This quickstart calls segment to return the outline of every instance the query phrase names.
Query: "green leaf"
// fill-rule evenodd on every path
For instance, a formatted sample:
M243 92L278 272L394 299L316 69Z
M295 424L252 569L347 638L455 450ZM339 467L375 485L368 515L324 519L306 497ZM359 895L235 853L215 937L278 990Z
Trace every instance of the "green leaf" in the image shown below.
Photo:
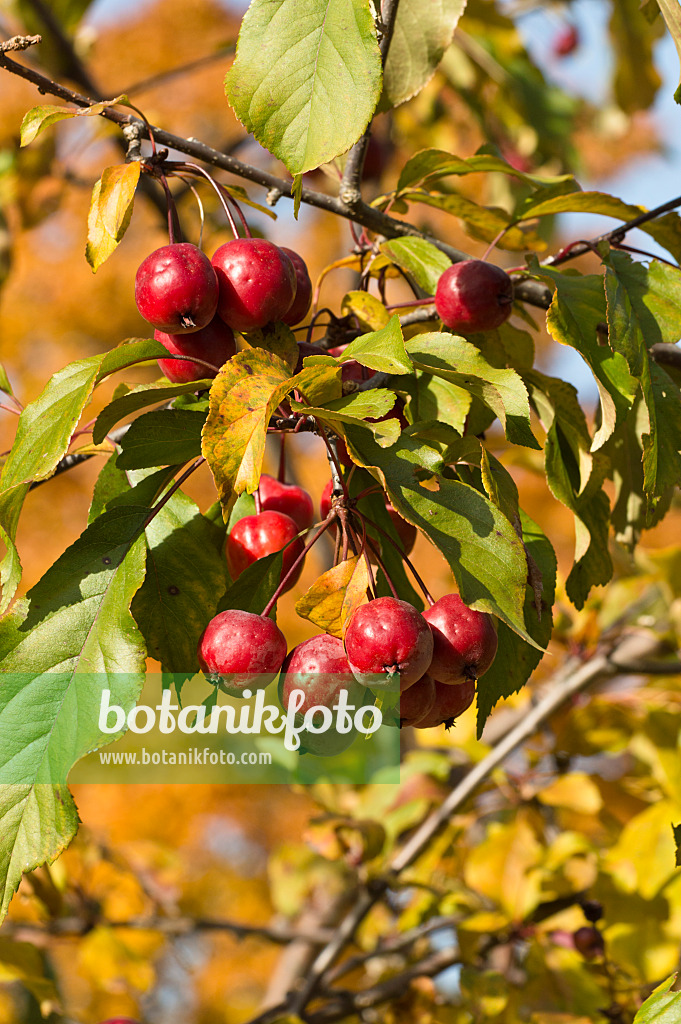
M490 408L501 421L510 442L535 449L540 447L532 433L530 425L530 410L527 392L521 378L515 370L494 367L486 361L481 352L470 343L455 335L434 333L417 335L407 343L407 350L414 363L419 369L443 378L475 395Z
M22 120L20 131L21 140L20 145L24 147L34 140L43 130L55 123L62 120L79 116L88 116L99 115L104 109L119 104L127 102L127 97L122 95L109 101L98 102L88 107L71 107L52 105L40 105L29 110Z
M362 135L374 111L381 91L382 67L374 23L368 0L252 0L243 20L238 41L236 59L226 77L226 93L239 119L265 148L282 160L292 175L297 175L327 162L349 149Z
M651 106L662 83L661 77L655 65L653 48L659 33L640 15L640 0L619 0L611 7L610 33L615 64L613 78L615 99L622 110L631 115L637 111L646 110Z
M517 178L535 187L572 182L575 188L579 188L572 175L564 175L545 177L519 171L502 158L491 154L482 153L466 158L462 158L438 149L425 149L413 155L406 163L400 175L396 191L398 195L403 191L418 187L429 188L438 180L451 175L466 175L472 173L502 173Z
M612 576L613 568L608 546L610 504L602 486L608 462L601 453L592 454L587 424L574 387L566 382L532 371L525 376L532 389L533 403L547 432L544 449L547 483L554 496L573 512L575 525L575 562L566 582L566 593L577 608L581 608L593 586L606 584Z
M130 612L131 599L144 578L144 540L140 534L148 509L114 509L94 522L29 592L28 616L18 630L24 635L0 663L4 675L0 695L0 878L0 917L4 916L22 873L54 859L72 839L79 823L75 807L64 783L71 766L86 753L101 746L104 739L98 728L99 689L92 686L92 673L110 673L111 700L129 710L138 699L144 679L144 645Z
M681 4L676 0L655 0L663 17L668 30L674 42L680 62L681 60ZM681 81L675 92L674 97L677 103L681 103Z
M258 559L249 566L228 589L219 602L217 608L218 612L230 609L237 609L262 614L280 581L283 563L283 553L278 551Z
M543 656L543 652L530 645L503 622L498 623L498 646L497 655L491 667L477 682L477 726L479 739L487 718L498 701L519 691L529 678ZM551 636L553 624L552 608L554 603L557 562L555 553L549 541L538 526L521 511L523 540L528 558L532 560L541 579L540 618L534 589L528 584L525 595L524 618L527 631L542 648L547 646Z
M431 0L425 5L419 0L400 0L384 73L383 90L378 110L387 110L400 104L414 96L430 81L446 49L450 45L455 27L465 7L466 0Z
M590 213L611 217L625 222L633 219L648 211L643 207L626 203L614 196L596 191L578 191L567 195L563 194L546 198L542 193L527 198L516 213L516 220L571 212ZM678 214L672 213L640 225L639 229L649 234L655 241L672 254L677 261L681 259L681 219Z
M135 191L139 180L141 165L138 160L130 163L106 168L98 182L94 185L88 217L88 232L86 246L86 259L95 272L112 253L122 239L131 221Z
M393 315L385 327L357 338L350 343L338 358L338 362L342 363L352 359L374 370L398 374L412 373L413 367L406 350L398 315Z
M630 372L623 355L601 340L600 327L606 322L606 309L602 278L597 275L582 275L561 272L541 267L534 260L530 265L531 269L555 288L554 295L547 316L547 328L556 341L574 348L582 356L594 374L600 397L600 425L593 439L592 447L594 451L600 449L617 428L628 416L638 390L638 382Z
M681 394L678 387L661 367L649 356L648 349L657 342L675 342L681 333L681 309L677 305L681 300L681 271L653 260L649 267L631 260L626 254L611 252L606 259L606 288L610 345L626 359L630 372L640 380L648 421L642 424L644 487L652 508L668 487L677 484L681 470Z
M409 408L415 423L422 421L435 421L450 425L460 433L463 433L471 403L471 396L468 391L432 374L418 371L416 385Z
M0 582L2 589L0 604L0 612L4 612L8 607L20 583L22 574L22 568L17 547L15 542L19 519L25 498L31 485L20 483L0 490L0 536L7 550L0 565Z
M385 418L395 403L396 397L394 393L385 389L372 388L365 392L355 393L332 401L321 407L312 407L290 400L292 410L316 417L325 426L329 425L335 431L342 433L339 429L339 423L360 423L371 430L378 444L384 447L393 444L401 432L402 426L397 418ZM377 420L377 422L368 422L365 418Z
M197 390L210 388L212 381L194 381L182 384L170 384L158 383L141 385L116 398L106 406L98 416L93 429L92 437L95 444L101 444L111 429L116 423L144 407L160 402L165 402L181 395L193 393Z
M291 328L281 321L247 333L243 336L249 347L261 348L278 356L289 368L292 373L298 363L299 351L295 336Z
M148 547L146 576L132 603L132 613L145 640L149 654L160 662L164 672L193 675L198 670L197 645L204 628L216 612L218 601L225 591L227 576L224 556L216 551L213 540L216 527L203 517L193 500L178 490L155 516L145 530Z
M440 452L404 433L391 449L382 449L373 440L369 431L359 427L347 426L346 439L354 459L361 465L379 468L391 501L400 515L425 533L447 560L456 579L462 599L471 607L497 615L529 642L534 643L525 628L523 610L527 576L527 567L524 549L511 524L488 499L470 486L443 478Z
M675 973L659 985L638 1010L632 1024L677 1024L681 1011L681 991L671 991L677 980L677 974Z
M370 331L378 330L386 326L390 319L390 314L380 300L375 296L365 291L349 291L344 297L341 304L341 315L353 314L357 319L361 328Z
M170 409L152 411L141 416L132 422L120 444L122 450L117 462L119 469L137 469L186 463L201 455L201 434L206 418L202 412Z
M420 287L429 295L433 295L436 289L438 281L443 272L451 266L451 260L434 245L426 240L407 236L402 236L380 244L380 249L386 255L398 266L410 275L416 283Z
M399 199L408 203L421 203L443 211L460 219L471 237L488 242L496 241L496 245L503 249L518 251L532 250L540 251L546 248L546 242L531 228L522 228L514 226L514 218L502 208L483 206L458 193L404 192Z
M3 365L0 363L0 390L4 391L7 395L13 395L13 391L6 371Z

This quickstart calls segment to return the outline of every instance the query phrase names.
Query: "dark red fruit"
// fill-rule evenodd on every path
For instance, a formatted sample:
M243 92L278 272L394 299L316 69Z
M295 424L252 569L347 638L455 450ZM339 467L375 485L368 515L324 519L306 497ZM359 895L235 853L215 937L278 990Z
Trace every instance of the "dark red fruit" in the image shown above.
M341 364L341 378L343 382L350 381L354 381L361 382L369 379L374 376L376 371L369 368L365 367L354 359L351 359ZM342 355L342 354L349 345L345 344L327 350L327 354L336 358Z
M400 718L399 723L401 728L416 725L430 713L434 706L436 697L436 683L427 673L400 695L399 714Z
M272 619L241 610L231 609L219 613L210 621L200 639L197 652L200 666L205 674L226 677L221 682L222 689L233 695L240 695L244 689L261 689L273 680L279 671L286 655L287 645L284 635Z
M434 651L429 673L436 681L446 684L458 684L464 679L476 679L488 670L495 658L498 642L491 616L468 608L457 594L448 594L441 598L422 614L432 630L434 642Z
M296 273L290 258L274 243L258 238L238 238L219 247L212 259L219 286L218 314L229 326L238 331L245 332L260 328L273 321L281 321L292 305L296 294Z
M306 263L300 255L293 250L282 246L280 250L288 256L294 268L297 284L294 301L286 313L281 319L288 325L293 327L302 322L310 308L312 297L312 284Z
M210 323L216 313L218 298L218 284L216 274L207 256L192 243L176 243L159 248L146 257L138 269L135 281L135 300L140 314L157 329L168 334L189 333L205 327Z
M584 926L579 928L574 932L572 937L575 948L585 959L590 960L603 955L605 947L603 936L599 930L592 926Z
M125 1018L118 1017L105 1020L100 1024L139 1024L135 1019L125 1017Z
M303 368L303 361L305 357L313 355L326 355L325 351L317 345L304 341L300 341L298 344L298 359L294 371L297 375Z
M579 32L575 25L568 25L558 33L553 42L552 49L553 55L557 57L564 57L572 54L579 45L580 41Z
M302 717L312 707L319 706L331 709L337 704L340 691L345 688L348 692L348 703L358 708L364 704L365 688L354 678L341 640L328 634L320 634L300 644L291 651L284 663L284 675L281 690L282 707L287 708L291 692L295 689L302 689L306 695L305 701L297 713Z
M284 483L267 474L261 474L259 489L262 510L281 512L293 519L296 524L298 531L304 531L310 528L314 520L314 511L313 504L310 494L305 490L297 485Z
M227 539L226 548L226 558L231 577L234 581L257 559L283 549L287 545L283 555L282 580L302 551L304 546L301 539L297 539L298 527L291 517L276 511L265 511L258 514L245 517L235 523ZM302 561L288 581L284 592L294 586L298 579L302 570Z
M351 618L345 633L345 647L352 672L358 680L374 690L386 687L379 677L389 684L395 674L399 672L400 692L406 689L427 673L433 653L433 638L429 627L421 614L410 604L392 597L381 597L360 607Z
M481 260L468 260L451 265L440 277L435 294L435 303L438 314L445 325L453 330L468 333L490 330L499 327L510 315L513 298L513 283L510 277L499 267Z
M448 730L457 718L470 707L475 696L475 680L465 680L460 683L452 685L435 682L435 699L432 709L421 719L415 724L415 728L434 728L444 724Z
M172 383L186 383L215 377L218 369L235 354L236 349L233 331L217 316L205 327L189 334L167 334L155 329L154 337L173 354L198 358L218 368L213 372L206 366L192 361L167 358L157 360L160 370Z

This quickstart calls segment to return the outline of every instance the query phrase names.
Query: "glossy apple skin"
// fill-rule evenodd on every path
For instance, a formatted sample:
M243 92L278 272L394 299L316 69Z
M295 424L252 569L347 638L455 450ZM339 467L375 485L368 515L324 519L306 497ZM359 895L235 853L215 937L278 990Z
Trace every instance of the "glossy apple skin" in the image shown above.
M297 286L293 303L282 318L283 322L292 327L302 323L310 308L312 297L312 284L306 263L298 253L286 247L281 247L281 251L289 257L295 272Z
M271 510L243 518L233 525L226 543L226 558L231 577L234 581L257 559L283 549L287 545L283 557L282 580L303 550L303 541L297 537L299 529L291 517L280 512ZM284 592L292 588L298 580L303 566L302 561L288 581Z
M412 685L428 671L433 651L433 638L429 627L422 615L410 604L392 597L381 597L362 606L353 614L345 633L345 647L351 669L357 679L372 690L386 688L395 673L399 672L400 692ZM377 676L386 680L384 685Z
M386 509L399 538L404 554L409 555L413 548L417 537L417 529L401 517L386 498ZM320 515L322 519L326 518L331 510L333 486L334 481L330 480L325 487L320 498ZM334 523L330 528L334 533L336 528Z
M435 704L436 694L436 684L429 674L426 674L400 695L399 716L399 722L400 728L415 726L430 713Z
M448 730L456 719L471 706L475 696L475 680L466 680L455 685L443 684L435 681L435 699L431 710L415 724L415 728L434 728L444 724Z
M185 360L167 358L158 360L159 368L166 378L174 383L186 383L215 377L220 367L235 354L236 348L233 331L216 315L207 326L190 334L167 334L155 329L154 337L172 353L201 359L218 368L214 372L201 364Z
M457 594L448 594L438 600L423 613L432 631L434 642L433 656L429 672L436 681L445 684L458 684L464 679L476 679L488 670L496 656L498 641L491 616L468 608Z
M351 671L342 640L328 634L320 634L296 646L284 660L281 693L282 707L287 707L292 689L303 689L307 698L297 714L303 716L311 707L320 706L332 709L337 700L341 689L348 689L348 703L360 708L365 702L366 688L357 681Z
M279 671L286 655L287 643L284 635L272 619L241 610L231 609L217 614L208 624L199 641L197 653L200 666L205 674L225 677L221 684L224 691L239 697L245 689L261 689L273 680Z
M309 493L297 485L284 483L267 474L262 474L260 478L259 489L262 511L276 511L288 515L296 524L298 531L304 531L310 528L314 520L314 509L312 499Z
M157 329L168 334L186 334L202 329L210 323L216 313L218 298L218 280L208 257L197 247L190 243L176 243L159 248L146 257L137 270L135 282L135 300L140 314Z
M234 330L246 332L260 328L271 322L280 321L293 304L296 292L296 274L291 260L277 245L264 239L256 238L237 238L219 247L212 257L212 264L217 276L219 291L217 310L220 317Z
M513 297L513 281L499 266L479 260L467 260L452 265L440 275L435 294L435 305L442 322L452 330L464 333L473 333L498 328L510 315Z

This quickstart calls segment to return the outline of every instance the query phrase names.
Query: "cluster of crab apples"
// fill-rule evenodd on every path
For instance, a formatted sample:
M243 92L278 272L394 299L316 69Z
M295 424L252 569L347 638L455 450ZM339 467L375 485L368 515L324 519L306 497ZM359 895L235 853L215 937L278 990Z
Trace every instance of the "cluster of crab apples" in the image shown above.
M151 253L138 268L135 283L135 296L139 313L155 327L154 337L178 358L159 359L159 367L167 378L176 384L214 377L221 366L236 353L234 331L249 332L278 321L294 326L304 319L310 307L312 287L306 264L296 252L260 238L236 238L218 247L211 260L196 246L187 242L169 244Z
M159 368L171 382L184 383L213 377L236 352L234 332L247 333L279 321L293 327L303 322L311 305L312 285L307 266L299 253L261 238L236 238L218 247L211 260L196 246L189 242L171 243L152 252L137 269L134 292L139 313L155 328L154 335L174 357L159 359ZM498 328L510 315L513 299L513 280L499 267L486 261L472 259L453 264L440 276L434 298L437 312L446 328L466 334ZM301 356L320 350L302 341Z
M301 716L311 707L334 707L340 688L350 689L353 700L365 704L399 683L400 702L391 724L424 728L450 724L473 702L476 679L489 668L497 651L497 636L490 616L467 607L457 594L447 594L422 613L398 596L378 597L373 594L347 620L342 638L327 633L311 638L288 652L288 642L270 614L277 598L296 584L307 552L303 538L314 522L313 500L303 489L264 474L260 479L255 514L237 520L227 537L225 555L233 581L258 559L278 551L284 553L281 577L275 594L262 614L236 609L221 611L207 624L197 648L200 667L210 680L235 697L263 688L278 676L283 707L293 687L306 691ZM307 317L313 291L307 267L299 254L260 238L236 237L208 257L194 244L174 241L147 256L136 274L135 295L140 314L155 327L155 336L171 354L159 360L160 369L171 382L186 383L213 378L236 351L234 332L247 333L280 321L293 328ZM440 276L434 298L437 313L448 330L468 334L497 328L509 317L513 300L513 281L501 268L480 259L455 263ZM398 514L385 495L386 508L399 541L398 552L407 561L418 531ZM334 532L345 527L335 512L331 480L321 496L321 521ZM343 379L371 377L372 372L350 360L343 364ZM322 350L308 342L299 342L300 365L304 355ZM375 546L367 543L366 557L382 566ZM341 463L352 466L339 437L338 448Z
M292 690L303 689L306 698L298 712L303 717L311 708L334 708L342 689L348 691L347 702L359 707L371 702L384 691L399 689L400 701L392 724L427 728L450 724L473 702L476 679L490 667L497 651L497 636L490 616L467 607L456 593L442 596L421 614L412 604L393 596L375 598L360 606L347 622L343 638L322 633L289 650L285 636L271 617L233 608L218 613L208 624L197 647L201 670L228 694L238 697L264 687L280 675L279 697L285 710ZM259 483L260 511L236 521L226 541L226 560L234 580L260 557L284 549L279 594L291 588L297 580L305 557L301 534L311 527L315 512L310 494L298 485L283 483L264 473ZM386 499L386 508L396 526L403 556L411 550L416 536L416 529L400 517ZM321 517L325 522L331 514L332 488L331 480L321 496Z

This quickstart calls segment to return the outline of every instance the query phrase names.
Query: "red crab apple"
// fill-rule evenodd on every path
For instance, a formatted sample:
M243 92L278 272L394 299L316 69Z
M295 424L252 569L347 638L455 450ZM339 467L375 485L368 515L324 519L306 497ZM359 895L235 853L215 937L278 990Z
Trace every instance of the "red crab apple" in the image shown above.
M306 263L298 253L286 247L281 247L281 251L289 257L294 269L297 286L293 303L281 319L286 324L293 327L302 322L310 308L312 297L312 284Z
M284 635L273 620L253 613L235 609L230 609L219 613L209 622L199 641L197 654L201 670L208 675L224 677L221 683L222 688L231 695L240 696L244 689L259 689L271 682L280 670L286 654L287 644Z
M211 259L219 284L218 315L232 328L243 333L260 328L273 321L280 321L293 304L296 292L296 274L291 259L277 246L268 240L257 238L237 238L219 247Z
M400 695L399 714L399 722L400 728L416 725L430 713L434 706L436 697L436 683L427 673Z
M435 682L435 699L431 710L415 724L415 728L421 729L437 727L443 723L448 730L453 724L454 720L460 716L472 704L475 694L475 680L466 680L454 685Z
M114 1018L110 1018L100 1023L102 1024L138 1024L138 1022L132 1018L122 1017L118 1017Z
M305 694L305 700L296 714L303 716L311 708L317 706L332 710L342 688L348 691L347 702L357 708L363 705L366 689L356 680L351 671L342 640L329 634L320 634L298 645L289 653L284 662L281 690L282 705L286 710L292 690L301 689Z
M297 537L299 531L297 525L291 517L281 512L270 510L238 520L232 528L226 542L226 558L231 577L234 581L257 559L285 548L283 556L282 580L304 548L302 540ZM297 581L302 570L302 560L297 569L288 580L285 590L291 589Z
M137 271L135 282L135 300L140 314L157 329L167 334L188 333L206 327L215 315L218 299L218 284L215 272L208 257L192 243L174 243L157 249L144 259Z
M466 260L452 265L440 275L435 294L435 303L438 314L445 325L451 329L465 333L473 333L498 328L510 315L513 298L513 281L500 267L481 260Z
M267 474L262 474L260 478L259 489L262 511L277 511L289 516L296 524L298 531L304 531L310 528L314 520L314 511L312 499L309 493L298 485L281 482Z
M361 382L369 379L374 376L376 371L366 367L354 359L350 359L341 364L341 378L343 382L350 381L354 381ZM344 344L327 350L327 354L336 358L342 355L348 345Z
M445 684L460 684L463 679L476 679L489 669L496 655L498 642L491 616L468 608L457 594L448 594L441 598L422 614L432 630L434 642L434 651L429 673L438 682Z
M395 674L399 672L400 692L406 689L427 673L433 653L433 638L429 627L422 615L409 603L393 597L380 597L357 609L351 618L345 633L345 646L351 670L357 679L373 690L386 688Z
M235 354L236 349L233 331L216 315L206 327L189 334L168 334L155 329L154 337L174 355L186 356L195 358L211 364L217 368L214 372L202 363L193 362L188 359L163 358L158 360L159 369L172 383L186 383L215 377L219 368Z
M566 25L558 34L554 40L551 48L554 56L560 58L571 55L579 45L580 41L579 32L575 25Z

